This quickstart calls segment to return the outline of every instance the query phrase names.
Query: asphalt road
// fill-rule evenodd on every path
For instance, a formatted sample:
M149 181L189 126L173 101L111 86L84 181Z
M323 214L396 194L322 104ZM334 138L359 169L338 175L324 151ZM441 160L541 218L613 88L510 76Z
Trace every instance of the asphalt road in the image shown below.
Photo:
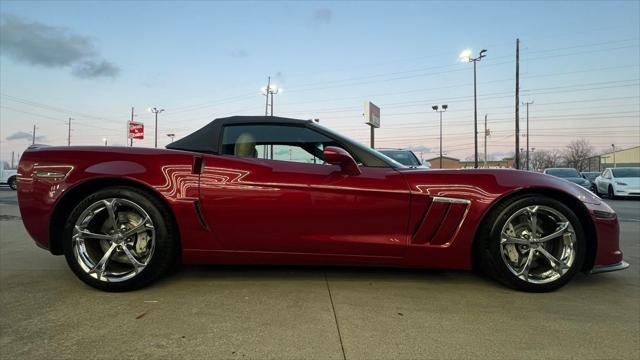
M0 187L0 358L5 359L196 358L255 359L373 359L525 358L640 359L640 202L631 200L607 201L620 213L622 234L621 247L632 267L626 271L588 276L580 274L567 286L553 293L535 294L516 292L469 272L352 268L253 267L188 267L146 289L130 293L112 294L90 289L74 277L62 257L53 256L35 246L20 222L15 192Z

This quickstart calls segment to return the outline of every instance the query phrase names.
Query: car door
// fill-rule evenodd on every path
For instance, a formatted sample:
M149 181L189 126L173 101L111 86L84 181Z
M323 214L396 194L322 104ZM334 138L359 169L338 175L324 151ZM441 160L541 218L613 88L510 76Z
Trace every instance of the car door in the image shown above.
M610 183L609 178L610 180L610 171L609 169L605 169L600 177L598 177L597 185L598 187L598 191L601 193L607 193L609 184Z
M325 164L322 159L322 148L328 146L341 146L335 140L308 128L288 125L260 125L226 125L223 130L221 156L205 156L201 177L200 196L203 216L217 239L211 244L223 250L262 253L353 255L367 257L402 257L406 249L410 196L408 186L402 175L391 167L360 167L362 174L355 176L344 175L339 166Z

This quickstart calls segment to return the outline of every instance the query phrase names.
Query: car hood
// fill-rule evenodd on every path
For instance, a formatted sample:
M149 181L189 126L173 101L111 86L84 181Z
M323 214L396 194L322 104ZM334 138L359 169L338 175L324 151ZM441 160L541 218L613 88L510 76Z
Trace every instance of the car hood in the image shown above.
M636 177L630 177L628 178L615 178L616 183L617 182L621 182L627 184L628 186L635 187L640 187L640 178Z
M572 177L570 178L561 178L566 180L577 184L582 184L586 182L584 181L590 181L581 177Z

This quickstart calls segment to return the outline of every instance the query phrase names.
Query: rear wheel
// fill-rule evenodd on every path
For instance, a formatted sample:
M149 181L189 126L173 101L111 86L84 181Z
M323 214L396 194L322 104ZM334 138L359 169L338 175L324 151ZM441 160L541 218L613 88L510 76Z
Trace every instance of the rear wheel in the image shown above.
M568 282L582 266L584 260L586 247L585 236L580 222L572 210L562 203L549 197L536 195L522 197L500 206L492 212L483 228L483 234L480 252L480 259L483 270L501 282L516 289L533 292L543 292L555 290Z
M9 186L12 190L16 190L17 188L17 181L15 176L12 177L8 179L8 184Z
M177 242L173 234L171 223L166 214L164 205L154 197L138 189L127 187L114 187L99 191L87 197L76 206L65 225L64 234L64 251L67 262L76 275L84 282L96 288L107 291L125 291L140 288L147 285L155 280L169 269L176 259Z

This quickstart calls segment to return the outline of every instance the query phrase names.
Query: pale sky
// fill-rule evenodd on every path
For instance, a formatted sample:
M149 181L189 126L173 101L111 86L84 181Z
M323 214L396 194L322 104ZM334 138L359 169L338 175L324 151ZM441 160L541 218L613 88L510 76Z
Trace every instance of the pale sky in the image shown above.
M72 117L71 145L101 144L104 137L110 145L125 144L126 126L132 106L136 108L136 120L145 122L146 138L135 146L153 146L153 115L145 110L153 106L167 110L159 116L159 145L168 144L167 132L182 137L220 116L264 114L264 97L259 93L269 75L283 91L275 97L274 115L304 119L319 118L321 123L368 145L369 129L362 121L363 103L369 100L381 107L381 128L376 131L376 147L410 147L422 152L425 159L438 153L438 114L431 110L431 105L449 104L449 110L444 115L443 145L446 155L464 159L473 155L473 65L457 60L462 49L489 50L478 66L478 110L481 151L485 113L492 133L488 142L489 154L497 158L514 152L515 40L521 39L521 101L534 101L530 108L530 146L539 149L563 148L572 140L585 137L600 151L614 143L620 148L640 145L640 1L511 2L170 2L24 2L0 1L0 159L9 161L12 150L20 154L31 142L32 125L37 125L38 144L67 145L67 117ZM522 106L521 127L525 133L525 112Z

